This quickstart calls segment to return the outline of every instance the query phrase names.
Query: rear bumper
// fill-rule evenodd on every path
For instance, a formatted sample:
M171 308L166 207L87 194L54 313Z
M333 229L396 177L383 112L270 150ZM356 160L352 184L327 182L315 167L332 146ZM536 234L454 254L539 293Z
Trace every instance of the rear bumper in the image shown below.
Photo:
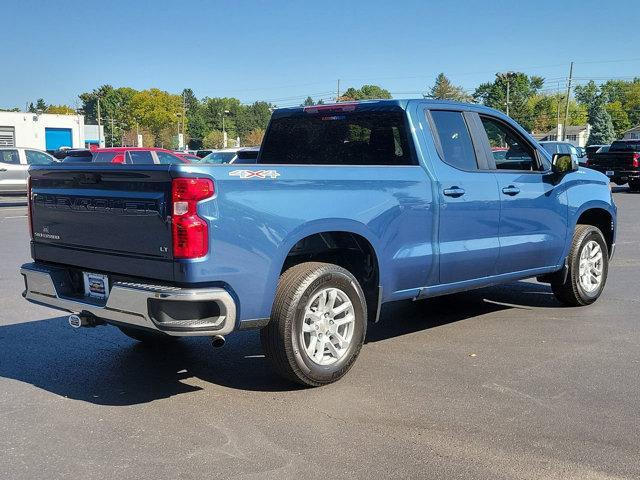
M588 168L598 171L606 175L606 172L613 172L613 175L608 175L609 179L613 181L621 181L625 182L629 180L635 180L640 179L640 170L622 170L613 168L609 168L597 166L593 166L589 165Z
M82 296L72 295L67 292L69 283L68 272L63 268L36 263L30 263L22 266L20 271L24 278L25 284L24 298L28 301L73 313L89 315L111 323L160 331L175 336L196 336L225 335L233 331L236 319L236 305L232 296L224 288L193 288L195 289L122 282L115 282L111 287L107 301Z

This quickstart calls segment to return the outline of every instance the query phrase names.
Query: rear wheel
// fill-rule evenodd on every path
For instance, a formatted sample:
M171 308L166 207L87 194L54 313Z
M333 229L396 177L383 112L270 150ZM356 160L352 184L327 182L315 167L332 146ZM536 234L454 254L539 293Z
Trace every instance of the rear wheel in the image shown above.
M128 327L118 326L119 329L122 333L131 338L138 341L149 345L170 343L176 341L178 337L171 336L161 332L156 332L148 330Z
M557 299L563 303L572 306L581 306L591 304L598 299L604 288L608 273L608 248L601 232L598 228L590 225L577 225L574 233L571 250L568 259L568 273L564 282L556 281L551 283L552 290Z
M637 192L640 191L640 180L631 180L628 182L629 188L629 190L633 192Z
M318 386L334 382L344 376L356 360L365 338L367 313L365 296L358 282L350 272L336 265L316 262L307 262L295 266L286 271L280 278L269 324L261 330L261 340L265 353L279 374L295 382L308 386Z

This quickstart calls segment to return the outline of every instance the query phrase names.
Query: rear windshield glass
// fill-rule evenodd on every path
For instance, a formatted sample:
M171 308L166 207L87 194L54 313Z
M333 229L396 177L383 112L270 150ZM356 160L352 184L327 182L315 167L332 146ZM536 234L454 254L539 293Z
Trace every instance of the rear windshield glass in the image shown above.
M372 111L303 113L292 116L272 119L258 162L265 164L306 164L329 165L415 165L414 157L410 148L403 109L396 110Z
M610 145L609 151L640 151L640 142L615 141Z

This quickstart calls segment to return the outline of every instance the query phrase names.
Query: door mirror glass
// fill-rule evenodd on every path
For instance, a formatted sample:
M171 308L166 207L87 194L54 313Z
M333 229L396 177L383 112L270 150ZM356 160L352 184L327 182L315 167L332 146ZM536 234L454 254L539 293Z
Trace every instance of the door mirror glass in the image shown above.
M578 165L574 158L575 158L572 154L554 153L552 159L552 164L553 172L559 174L564 174L578 170Z

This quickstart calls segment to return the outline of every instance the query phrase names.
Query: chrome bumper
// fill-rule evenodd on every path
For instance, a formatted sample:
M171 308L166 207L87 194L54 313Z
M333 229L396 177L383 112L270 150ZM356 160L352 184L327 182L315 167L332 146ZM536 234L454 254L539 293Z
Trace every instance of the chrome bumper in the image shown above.
M230 294L222 288L189 289L169 286L159 286L135 283L116 282L111 286L110 293L106 302L86 297L65 295L65 282L69 282L66 269L33 263L22 265L20 272L24 276L25 285L24 298L31 302L77 314L81 313L91 315L105 321L157 330L175 336L195 336L226 335L234 329L236 318L236 305ZM176 319L162 315L154 314L151 305L173 305L170 311L180 311L180 305L176 305L172 302L185 302L185 306L204 305L214 302L218 307L214 315L204 318L184 318ZM187 302L196 302L191 305Z

